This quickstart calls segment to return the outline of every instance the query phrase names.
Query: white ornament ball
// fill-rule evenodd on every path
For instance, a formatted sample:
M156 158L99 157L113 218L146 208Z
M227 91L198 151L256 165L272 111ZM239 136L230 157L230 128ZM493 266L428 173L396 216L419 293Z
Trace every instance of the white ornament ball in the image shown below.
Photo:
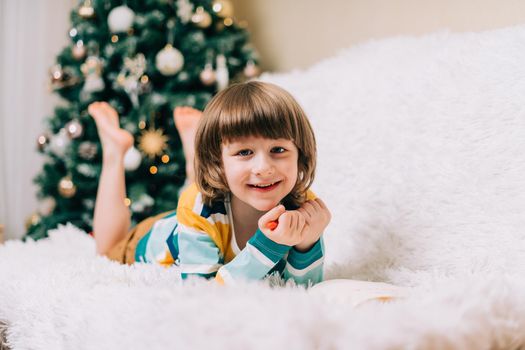
M129 171L133 171L137 169L140 166L142 159L141 153L134 147L133 146L125 153L124 160L124 165L125 169Z
M68 147L70 143L71 142L67 132L63 127L59 132L59 133L51 137L50 143L49 144L49 148L52 153L59 157L63 157L65 154Z
M184 58L180 51L168 44L156 55L156 62L155 60L156 67L162 74L166 76L170 76L174 75L181 70L184 64Z
M123 6L119 6L112 9L108 16L108 24L110 29L112 33L124 32L128 31L132 26L135 15L135 13L128 7L124 5Z

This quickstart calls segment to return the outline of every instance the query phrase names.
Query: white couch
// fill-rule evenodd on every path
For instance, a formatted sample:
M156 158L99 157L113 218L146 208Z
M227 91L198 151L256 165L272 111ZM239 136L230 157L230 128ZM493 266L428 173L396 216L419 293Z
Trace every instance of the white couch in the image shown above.
M7 340L13 348L47 349L52 348L249 349L402 349L411 348L508 349L525 345L525 205L525 26L480 33L453 34L444 32L418 38L403 37L366 43L343 52L304 71L262 77L288 89L297 97L311 118L318 139L319 165L314 191L329 204L334 218L326 234L326 275L330 278L349 278L388 282L411 288L411 297L389 305L367 304L354 309L342 299L332 302L296 288L271 288L261 283L222 288L202 282L180 285L177 270L143 265L121 266L95 256L92 240L72 227L64 227L53 233L49 240L29 243L9 242L0 249L0 319L8 322Z

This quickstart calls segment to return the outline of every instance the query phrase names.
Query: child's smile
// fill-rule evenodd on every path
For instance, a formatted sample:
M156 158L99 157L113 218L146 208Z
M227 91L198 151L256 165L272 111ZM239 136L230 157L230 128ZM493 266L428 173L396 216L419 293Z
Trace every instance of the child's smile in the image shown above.
M232 201L240 201L261 212L267 211L278 205L281 200L292 191L297 181L298 165L298 150L293 141L285 139L271 139L255 136L250 136L237 139L222 146L222 158L225 177L232 195Z

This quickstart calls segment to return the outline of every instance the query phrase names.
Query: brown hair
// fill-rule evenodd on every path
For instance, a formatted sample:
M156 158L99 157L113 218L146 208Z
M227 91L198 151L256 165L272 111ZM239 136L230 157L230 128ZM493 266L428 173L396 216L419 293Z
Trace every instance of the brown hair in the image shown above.
M299 150L298 167L298 179L296 184L285 200L296 206L300 206L306 199L306 193L314 179L316 163L316 146L315 137L311 126L303 110L294 98L285 90L273 84L261 82L252 81L244 83L235 84L218 93L208 104L205 109L196 134L194 167L196 185L202 194L204 203L211 205L215 200L222 199L229 190L224 176L221 147L223 143L232 141L240 137L257 136L273 139L282 138L292 140Z

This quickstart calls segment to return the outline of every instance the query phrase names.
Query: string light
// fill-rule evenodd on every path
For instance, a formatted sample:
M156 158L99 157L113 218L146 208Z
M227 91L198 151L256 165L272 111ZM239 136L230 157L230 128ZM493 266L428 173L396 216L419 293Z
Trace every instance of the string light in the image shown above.
M150 173L154 175L155 174L158 172L158 168L155 166L151 166L149 170L150 170Z

